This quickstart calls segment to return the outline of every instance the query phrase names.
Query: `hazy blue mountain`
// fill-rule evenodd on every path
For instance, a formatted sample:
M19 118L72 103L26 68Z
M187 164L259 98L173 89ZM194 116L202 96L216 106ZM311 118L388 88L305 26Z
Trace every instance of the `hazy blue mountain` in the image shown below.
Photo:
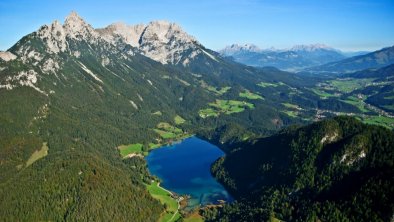
M345 76L343 77L362 78L375 78L382 79L393 78L394 76L394 64L393 64L377 69L368 69L355 72L343 75Z
M345 51L341 53L347 57L351 57L364 55L369 53L372 51L351 51L347 52Z
M343 59L345 58L341 51L332 48L322 44L306 45L297 45L289 49L279 50L273 48L271 49L261 49L254 45L248 44L243 45L233 44L219 51L224 56L231 57L236 61L247 65L260 67L269 66L273 66L280 69L291 71L296 71L305 68Z
M349 58L343 60L322 65L310 68L304 70L314 73L334 73L339 74L348 73L371 68L375 69L390 65L394 63L394 46L390 47L384 48L383 49L363 55L353 57Z

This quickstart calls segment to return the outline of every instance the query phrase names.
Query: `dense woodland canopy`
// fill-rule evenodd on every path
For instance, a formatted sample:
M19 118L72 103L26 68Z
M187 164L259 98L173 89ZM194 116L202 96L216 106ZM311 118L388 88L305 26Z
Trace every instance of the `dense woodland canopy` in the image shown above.
M239 201L224 207L205 211L204 215L212 221L266 221L274 218L286 221L386 221L392 220L394 191L393 169L394 159L394 133L384 128L363 124L354 118L346 117L338 117L302 127L293 127L283 130L272 136L258 140L248 145L240 144L240 148L217 161L212 168L213 173L229 190Z

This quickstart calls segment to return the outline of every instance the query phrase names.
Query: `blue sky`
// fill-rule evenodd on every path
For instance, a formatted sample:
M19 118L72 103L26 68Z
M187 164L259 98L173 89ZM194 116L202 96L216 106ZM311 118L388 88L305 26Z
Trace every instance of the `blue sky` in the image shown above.
M298 44L323 43L346 51L365 50L374 50L394 45L394 0L388 0L198 0L194 1L180 0L142 0L138 1L124 0L111 0L106 1L94 0L0 0L0 50L6 50L19 40L23 36L37 30L41 25L50 23L54 20L64 21L65 17L73 10L76 12L95 28L102 27L114 22L121 21L129 24L146 23L152 20L167 20L178 23L190 34L194 36L207 47L216 50L233 43L253 43L263 48L273 47L280 48L286 48Z

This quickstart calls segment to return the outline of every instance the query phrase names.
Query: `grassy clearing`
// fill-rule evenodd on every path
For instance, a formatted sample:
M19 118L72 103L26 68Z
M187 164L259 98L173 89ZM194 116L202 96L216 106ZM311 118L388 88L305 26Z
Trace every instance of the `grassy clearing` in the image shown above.
M160 147L164 145L161 144L149 143L149 150L155 149Z
M185 123L186 120L181 117L182 116L177 115L174 117L174 121L176 125L180 125L184 123Z
M159 221L167 222L168 221L174 221L178 220L181 216L178 211L177 213L178 207L178 202L174 199L171 196L168 192L159 186L158 182L154 181L149 185L147 185L147 189L151 196L156 199L160 201L162 204L166 206L166 209L161 216ZM176 211L176 213L174 217L173 216ZM171 220L169 219L174 218Z
M348 96L346 100L339 100L349 104L356 106L361 112L368 112L370 111L365 108L365 105L362 99L359 99L353 96Z
M287 114L286 115L290 117L295 118L299 116L299 112L298 111L303 109L298 106L298 105L287 103L282 103L283 107L284 105L287 109L291 109L289 110L285 110L280 112Z
M127 158L130 154L134 154L139 155L146 156L149 154L148 151L158 148L164 145L165 144L157 143L149 143L146 150L145 148L144 150L144 145L140 143L135 143L137 144L122 145L118 147L119 150L122 157L123 158Z
M161 116L162 114L162 112L161 111L157 111L153 113L152 114L152 115L156 115Z
M122 145L118 147L119 150L122 157L123 158L127 157L129 154L136 153L142 153L143 144L139 143L135 143L137 144Z
M272 216L271 215L270 222L282 222L282 221Z
M221 89L213 87L214 86L208 86L205 88L209 91L213 92L218 95L222 95L229 91L232 88L230 87L222 87Z
M394 118L392 118L381 116L371 116L369 117L363 118L363 122L369 124L371 124L383 126L390 129L394 129Z
M190 86L191 84L186 81L181 79L177 77L175 77L177 80L186 86Z
M282 113L284 113L289 116L294 118L298 117L298 112L296 111L282 111Z
M205 108L207 109L203 109L199 111L199 116L203 118L212 117L217 117L219 116L219 112L218 112L211 108Z
M239 95L240 97L245 98L252 100L256 100L258 99L263 100L263 97L257 94L251 92L247 90L244 92L240 92Z
M205 81L201 80L200 81L201 87L220 96L228 92L231 88L232 87L226 86L227 87L218 88L208 85Z
M316 88L312 88L312 90L311 88L312 92L319 96L322 99L327 99L329 97L338 97L337 95L333 94L327 92Z
M282 106L283 104L286 108L293 109L297 109L297 110L301 109L298 105L287 103L282 103Z
M176 134L172 132L168 132L163 130L155 129L154 130L155 132L159 134L162 139L171 139L176 137Z
M226 114L230 114L242 112L247 108L252 109L254 108L254 104L243 101L229 100L217 100L213 103L209 103L209 104L212 108L203 109L199 111L199 114L201 118L205 118L213 116L216 117L223 113Z
M276 87L285 85L287 85L282 82L274 83L263 82L261 82L257 84L259 86L264 88L269 87Z
M32 155L29 158L26 163L26 167L30 166L32 164L38 160L46 156L47 156L49 148L48 149L47 142L44 142L40 150L38 150L34 151Z
M159 133L159 138L156 139L155 144L154 142L144 145L140 143L131 144L127 145L122 145L118 147L118 151L119 150L122 157L123 158L134 156L129 154L132 154L146 156L148 155L150 150L158 148L175 141L182 140L193 135L186 133L181 129L171 125L171 124L164 122L159 122L154 130L158 135Z
M329 81L330 85L337 90L341 92L348 93L360 88L364 87L368 84L369 84L376 79L371 78L368 78L364 79L347 79L333 80Z
M171 124L164 122L162 122L158 124L156 129L152 129L157 133L158 133L162 140L172 141L173 140L178 140L189 137L190 135L191 134L184 133L181 129L171 125ZM166 143L165 141L164 144Z

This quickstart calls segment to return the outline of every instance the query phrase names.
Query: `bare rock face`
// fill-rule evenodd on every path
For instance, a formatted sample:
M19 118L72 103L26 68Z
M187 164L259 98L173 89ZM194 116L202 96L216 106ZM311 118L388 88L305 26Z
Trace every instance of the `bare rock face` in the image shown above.
M71 50L70 41L78 42L85 41L89 44L104 47L109 45L120 46L126 44L135 47L131 50L126 50L128 54L133 55L135 49L141 54L163 64L170 64L174 65L181 64L186 67L197 55L207 55L210 59L218 61L215 56L207 52L204 48L195 38L184 31L179 25L165 21L154 21L147 24L128 25L124 23L118 22L101 29L95 29L87 23L75 12L71 12L66 18L63 25L56 21L49 25L44 25L34 34L44 42L45 46L45 52L53 55L64 52L70 53L76 57L80 57L80 52ZM24 61L35 59L37 64L42 61L42 52L33 51L28 47L20 47L15 53Z
M190 49L194 50L197 48L195 44L196 40L192 37L186 33L176 24L163 21L156 21L148 24L140 39L140 48L146 56L151 58L164 64L168 63L172 64L176 64L180 62L182 58L182 53Z
M99 36L97 32L93 29L91 25L87 24L77 13L73 12L66 18L64 25L63 26L63 27L67 36L73 39L80 40L85 40L89 39L93 42Z
M47 52L57 54L57 53L66 51L67 47L66 39L66 35L65 31L63 27L58 21L54 21L51 25L45 25L40 28L37 33L37 34L45 43L47 47L46 48Z
M132 26L121 23L115 23L103 29L96 29L101 36L108 41L114 44L120 40L130 45L139 49L142 54L150 58L163 64L173 64L175 65L181 63L185 65L198 54L204 53L204 51L201 47L200 43L192 36L183 31L179 25L165 21L153 21L146 25L139 24Z
M124 23L119 22L110 25L105 28L96 30L101 36L102 37L109 42L114 43L115 43L119 40L121 40L130 45L134 47L139 47L139 40L141 35L145 28L145 25L141 24L135 25L128 25Z
M0 59L7 62L10 61L11 61L17 58L17 56L10 52L4 51L6 52L0 52Z
M54 21L51 25L44 25L36 32L37 36L43 40L46 45L46 51L52 54L56 54L60 52L64 52L68 50L68 46L67 39L79 41L83 40L88 42L92 44L97 43L99 38L99 34L94 30L92 26L88 24L75 12L71 12L66 18L64 23L62 26L58 21Z

